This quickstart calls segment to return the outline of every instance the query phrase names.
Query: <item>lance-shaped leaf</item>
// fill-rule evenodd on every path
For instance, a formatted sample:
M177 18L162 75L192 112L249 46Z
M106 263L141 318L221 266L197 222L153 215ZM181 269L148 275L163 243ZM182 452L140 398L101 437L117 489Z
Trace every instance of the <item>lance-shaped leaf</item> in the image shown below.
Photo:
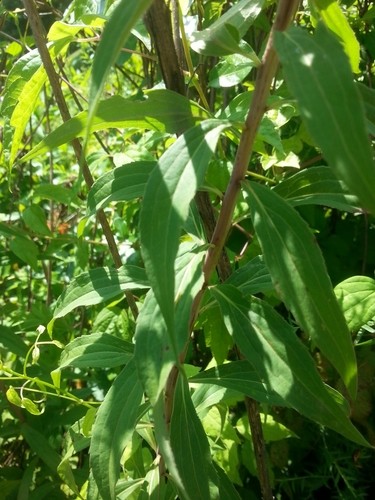
M105 81L121 49L124 45L134 26L151 4L153 0L139 0L135 2L130 2L127 0L121 0L113 10L103 32L100 43L97 48L93 64L89 97L89 114L87 122L87 137L91 130L91 122L96 110Z
M135 198L142 197L149 176L157 162L149 161L136 161L129 164L124 165L109 171L103 175L94 183L89 192L87 202L89 213L92 214L105 206L112 201L129 201Z
M93 428L90 450L90 460L93 476L102 497L111 500L116 499L115 488L120 471L120 460L125 447L132 437L139 413L139 407L144 393L138 377L134 362L130 361L116 379L106 396L98 411Z
M59 368L61 369L68 366L83 368L91 367L104 368L114 367L124 365L133 356L134 345L118 337L104 333L95 333L82 336L75 339L66 346L61 354Z
M238 269L226 280L226 284L230 284L240 289L243 295L248 295L267 292L273 290L273 285L270 273L265 264L262 256L256 256L256 257Z
M216 475L211 460L209 443L201 422L197 415L190 395L188 383L184 374L180 373L177 380L174 397L172 414L170 426L170 439L171 447L173 451L176 465L187 494L187 498L192 500L196 498L215 498L209 490L215 486L210 483L210 476Z
M357 385L356 361L351 338L346 322L335 296L325 265L323 257L312 232L306 223L289 204L268 188L256 183L245 183L250 194L249 201L254 226L262 248L265 262L270 272L275 288L300 325L340 374L351 395L355 397Z
M336 37L323 25L319 24L314 36L299 28L293 27L286 31L275 34L275 45L282 63L286 80L291 91L297 99L302 117L305 121L311 135L321 149L328 163L339 179L343 180L351 192L357 196L364 208L375 213L375 193L373 187L375 183L375 166L370 142L368 138L363 103L353 79L348 59Z
M342 181L338 180L330 168L326 166L318 166L305 169L287 178L273 188L273 191L286 200L293 206L315 204L327 206L349 212L358 212L360 204L356 196L350 194Z
M53 321L57 318L64 316L77 307L98 304L111 299L119 295L125 290L149 288L148 281L144 269L134 266L128 265L118 269L104 267L102 268L93 269L78 276L72 281L58 299L55 308L53 318L49 325L49 329L52 328Z
M147 92L146 99L142 100L127 99L120 96L114 96L99 103L92 120L91 127L91 132L113 128L133 127L137 129L155 130L170 133L179 133L195 125L205 114L204 110L183 96L165 89L159 89ZM50 133L26 155L21 160L27 161L74 139L85 135L88 116L87 111L82 111Z
M246 300L237 289L229 285L222 285L211 290L211 292L220 305L226 325L242 353L255 369L263 383L282 398L287 406L291 406L305 416L340 433L349 439L364 445L369 445L350 421L345 410L345 406L337 403L337 401L325 387L317 371L313 360L305 346L300 342L294 330L273 308L263 301L256 299Z
M334 290L349 327L351 331L355 331L375 317L375 281L373 278L365 276L352 276L337 285Z
M199 53L208 55L221 56L236 53L249 54L249 58L255 56L249 46L245 47L240 45L240 40L245 34L260 13L264 4L264 0L240 0L206 29L202 31L194 33L192 37L191 44L192 49Z
M190 378L189 383L210 384L216 385L237 391L254 399L260 402L274 405L285 406L285 400L263 382L258 373L247 360L244 360L232 362L205 370Z
M175 262L179 244L179 240L182 227L189 214L189 206L198 188L203 182L205 173L209 162L214 152L220 133L228 124L218 120L210 120L194 127L178 138L176 142L165 152L152 172L145 190L140 219L140 236L146 271L168 328L171 333L174 327Z
M246 186L251 194L250 205L254 226L263 250L263 255L277 291L296 318L300 325L311 337L315 343L336 368L354 397L356 390L356 364L352 342L345 320L335 297L322 255L311 231L305 222L292 207L269 189L254 183L247 183Z

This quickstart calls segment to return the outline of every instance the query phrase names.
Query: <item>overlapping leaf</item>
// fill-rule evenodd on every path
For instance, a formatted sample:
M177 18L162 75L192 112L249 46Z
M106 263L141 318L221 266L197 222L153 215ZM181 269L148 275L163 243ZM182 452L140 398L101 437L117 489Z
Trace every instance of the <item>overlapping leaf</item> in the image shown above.
M334 290L349 327L351 331L355 331L372 319L375 318L375 281L373 278L366 276L352 276L337 285Z
M249 201L254 226L262 248L265 262L270 272L275 288L300 325L340 374L352 396L355 397L357 385L356 362L351 338L344 317L335 297L322 255L311 231L307 224L289 204L269 189L257 183L247 183L246 187L250 194Z
M338 404L325 387L317 371L312 358L306 349L297 337L292 327L266 303L257 299L245 300L237 289L229 285L222 285L211 290L221 308L227 328L234 338L242 353L255 369L263 383L282 398L287 406L291 406L304 415L342 434L347 438L363 445L369 445L350 421L342 405Z
M357 196L364 208L375 213L375 196L373 187L375 183L375 167L372 150L368 137L365 117L362 100L354 83L348 59L336 37L323 25L319 24L314 36L301 29L293 27L284 32L276 33L275 43L289 88L297 99L302 117L305 121L311 135L321 149L326 159L338 178L343 180L351 192Z
M213 154L220 134L228 124L218 120L210 120L194 127L178 138L176 142L165 152L152 172L145 190L141 213L140 226L140 232L143 256L148 277L167 325L168 330L172 332L174 328L175 268L175 259L177 254L181 229L188 216L190 204L198 188L203 182L205 173L209 162Z
M134 361L130 361L116 379L111 387L98 411L93 429L90 450L90 459L93 475L100 493L102 497L111 500L116 499L115 487L120 471L120 459L126 445L131 439L136 423L143 394L143 390L139 381Z

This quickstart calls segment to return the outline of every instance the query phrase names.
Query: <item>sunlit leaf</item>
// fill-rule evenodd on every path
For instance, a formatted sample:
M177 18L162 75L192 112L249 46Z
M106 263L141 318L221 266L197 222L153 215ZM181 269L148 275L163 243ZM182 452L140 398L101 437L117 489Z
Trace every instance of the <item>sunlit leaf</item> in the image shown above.
M270 273L265 264L262 256L257 256L235 271L232 274L226 281L226 283L235 286L240 289L243 295L247 295L267 292L273 290L273 285Z
M297 99L301 114L313 139L321 149L328 163L338 178L343 180L351 192L358 197L363 207L375 213L375 196L373 187L375 183L375 167L371 146L368 138L363 103L353 79L348 59L336 37L323 25L319 24L314 36L296 26L275 34L275 43L289 88Z
M138 408L142 400L143 390L139 381L134 361L130 361L116 379L112 385L98 411L92 433L90 452L90 458L93 475L98 487L99 491L103 498L115 500L115 487L120 471L120 460L126 444L130 441L135 427L138 415Z
M270 272L276 290L286 305L291 310L299 324L337 370L351 393L355 398L357 382L356 362L351 338L344 317L335 297L322 255L311 230L299 214L285 201L268 188L256 183L247 183L246 187L250 194L249 201L254 226L262 248L265 262Z
M268 304L258 299L246 300L237 289L229 285L222 285L211 290L211 292L220 305L228 330L233 336L241 352L256 370L260 379L267 387L284 399L286 405L292 407L305 416L332 429L357 443L368 445L366 441L350 421L343 406L336 401L325 387L318 373L313 360L306 348L299 340L293 328Z
M337 285L334 290L337 298L342 309L350 330L355 331L375 317L375 281L373 278L366 276L352 276Z

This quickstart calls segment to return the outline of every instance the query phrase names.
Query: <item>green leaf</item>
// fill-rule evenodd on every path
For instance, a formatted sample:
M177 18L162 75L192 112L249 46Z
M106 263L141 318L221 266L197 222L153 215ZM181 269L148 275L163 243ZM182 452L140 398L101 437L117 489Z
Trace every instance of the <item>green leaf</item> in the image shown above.
M92 214L98 210L105 207L110 201L127 201L143 196L147 181L156 163L151 161L136 161L116 168L104 174L94 183L89 192L87 202L89 213Z
M237 85L243 81L252 69L253 65L250 64L248 58L240 54L233 54L225 58L212 69L209 76L209 85L212 87L219 88L223 87L225 88Z
M305 169L287 178L273 188L273 191L286 200L293 206L315 204L327 206L349 212L359 212L359 202L356 196L349 193L342 181L339 181L330 168L325 166L318 166Z
M86 133L87 137L92 131L91 126L106 79L121 50L130 34L132 29L151 4L153 0L139 0L135 2L130 2L127 0L121 0L113 10L102 34L101 40L97 48L93 63L91 78L91 83L89 93L89 114L86 125L87 129Z
M285 406L285 400L279 396L276 392L269 388L262 380L257 372L247 360L235 361L203 371L189 379L189 383L210 384L216 385L237 391L258 401L264 403L281 406Z
M29 349L30 348L26 345L21 336L12 329L3 325L0 325L0 346L5 347L7 351L13 353L17 355L17 357L25 358Z
M209 120L189 130L181 136L177 140L162 156L150 176L145 190L141 213L140 226L140 236L142 248L142 253L148 277L166 322L168 330L172 332L174 327L175 259L177 254L181 229L189 214L189 206L198 188L203 182L205 173L209 162L214 152L221 131L228 125L218 120Z
M191 499L200 498L204 499L211 498L210 493L210 489L209 478L212 467L209 444L205 432L197 415L193 404L191 398L187 381L184 375L180 373L176 384L171 421L170 440L176 464L183 484L187 493L187 498Z
M230 284L236 287L241 291L243 295L251 295L259 293L263 293L271 291L273 287L271 276L268 269L265 264L262 256L256 256L256 257L232 273L232 275L226 280L226 284Z
M102 498L113 500L116 498L115 487L120 471L120 460L125 447L132 437L138 416L138 411L143 395L143 391L139 381L134 361L130 361L116 379L111 387L98 411L92 434L90 449L90 457L92 472Z
M124 365L132 356L134 349L133 344L115 336L104 333L94 333L89 335L85 335L75 339L66 346L61 354L59 367L61 369L68 366L83 368L91 367L100 368L106 368Z
M98 304L113 298L119 295L126 290L149 288L144 269L135 266L127 265L119 269L109 268L105 267L101 268L93 269L78 276L72 281L57 300L52 321L67 314L77 307Z
M142 100L126 99L118 95L114 96L99 103L91 124L91 132L113 128L128 128L133 127L139 130L155 130L168 133L179 133L193 126L206 115L205 111L196 104L185 97L165 89L147 91L146 98ZM19 161L27 161L71 141L75 138L84 136L86 132L86 126L88 118L88 113L83 111L55 129Z
M292 312L300 326L311 338L340 374L351 395L355 397L357 386L356 360L350 334L344 317L334 294L321 252L308 225L290 205L268 188L256 183L245 183L250 195L249 200L254 227L261 245L265 262L270 272L276 290L286 305Z
M9 402L14 405L18 407L22 407L22 401L18 393L14 388L15 387L10 386L6 391L6 396Z
M332 429L357 443L368 446L366 441L350 421L342 404L337 404L336 400L325 387L317 371L313 360L308 351L295 334L294 330L287 322L266 303L255 298L250 301L246 300L237 289L229 285L222 285L211 289L211 292L220 305L226 325L242 353L255 369L263 383L273 392L277 393L285 401L285 405L290 406L305 416Z
M150 290L147 295L142 308L138 317L135 336L135 361L140 379L143 385L145 391L150 400L152 405L155 405L164 387L172 366L178 361L173 349L164 319L152 290Z
M375 136L375 89L369 87L361 83L357 82L357 88L358 88L364 105L367 122L367 129L369 134Z
M36 272L38 268L38 261L39 251L37 245L30 239L22 237L17 237L10 241L9 246L10 250L20 259L31 267Z
M81 201L73 190L66 188L60 185L48 184L42 184L35 187L34 192L34 196L55 201L62 204L69 205L73 202L77 205L81 205Z
M351 69L339 41L323 25L319 25L314 36L299 28L293 27L284 32L275 33L275 45L282 63L285 76L290 89L297 99L301 114L313 139L321 149L328 163L339 179L343 180L351 192L358 197L363 207L375 213L375 196L373 188L375 184L375 169L370 142L368 138L363 104L357 87L353 81Z
M248 46L245 48L240 47L240 40L245 34L260 13L264 4L264 0L240 0L223 14L221 17L204 30L193 34L191 41L191 48L195 51L201 54L216 56L221 56L235 53L252 54L252 49Z
M375 279L365 276L352 276L337 285L334 290L347 322L350 330L355 331L375 317Z
M57 452L53 449L44 435L28 424L26 423L21 425L21 433L30 447L37 456L47 465L55 476L60 462L60 457Z
M51 232L47 225L47 221L45 213L43 209L37 205L32 204L23 211L22 216L25 223L33 232L38 234L42 236L50 236Z
M342 11L337 1L333 0L312 0L316 6L321 18L329 29L338 36L350 61L351 66L353 73L359 73L360 71L359 67L360 59L360 45L350 25L347 17Z

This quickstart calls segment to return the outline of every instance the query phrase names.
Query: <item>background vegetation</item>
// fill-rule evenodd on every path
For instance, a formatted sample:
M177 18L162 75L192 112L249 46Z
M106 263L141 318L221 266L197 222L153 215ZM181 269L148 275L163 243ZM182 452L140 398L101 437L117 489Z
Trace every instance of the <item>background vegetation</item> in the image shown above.
M374 493L375 424L374 413L375 224L374 109L375 8L371 1L175 0L72 0L3 0L0 5L1 162L0 167L0 488L2 499L78 498L203 498L252 498L305 499L324 497L347 499L371 498Z

